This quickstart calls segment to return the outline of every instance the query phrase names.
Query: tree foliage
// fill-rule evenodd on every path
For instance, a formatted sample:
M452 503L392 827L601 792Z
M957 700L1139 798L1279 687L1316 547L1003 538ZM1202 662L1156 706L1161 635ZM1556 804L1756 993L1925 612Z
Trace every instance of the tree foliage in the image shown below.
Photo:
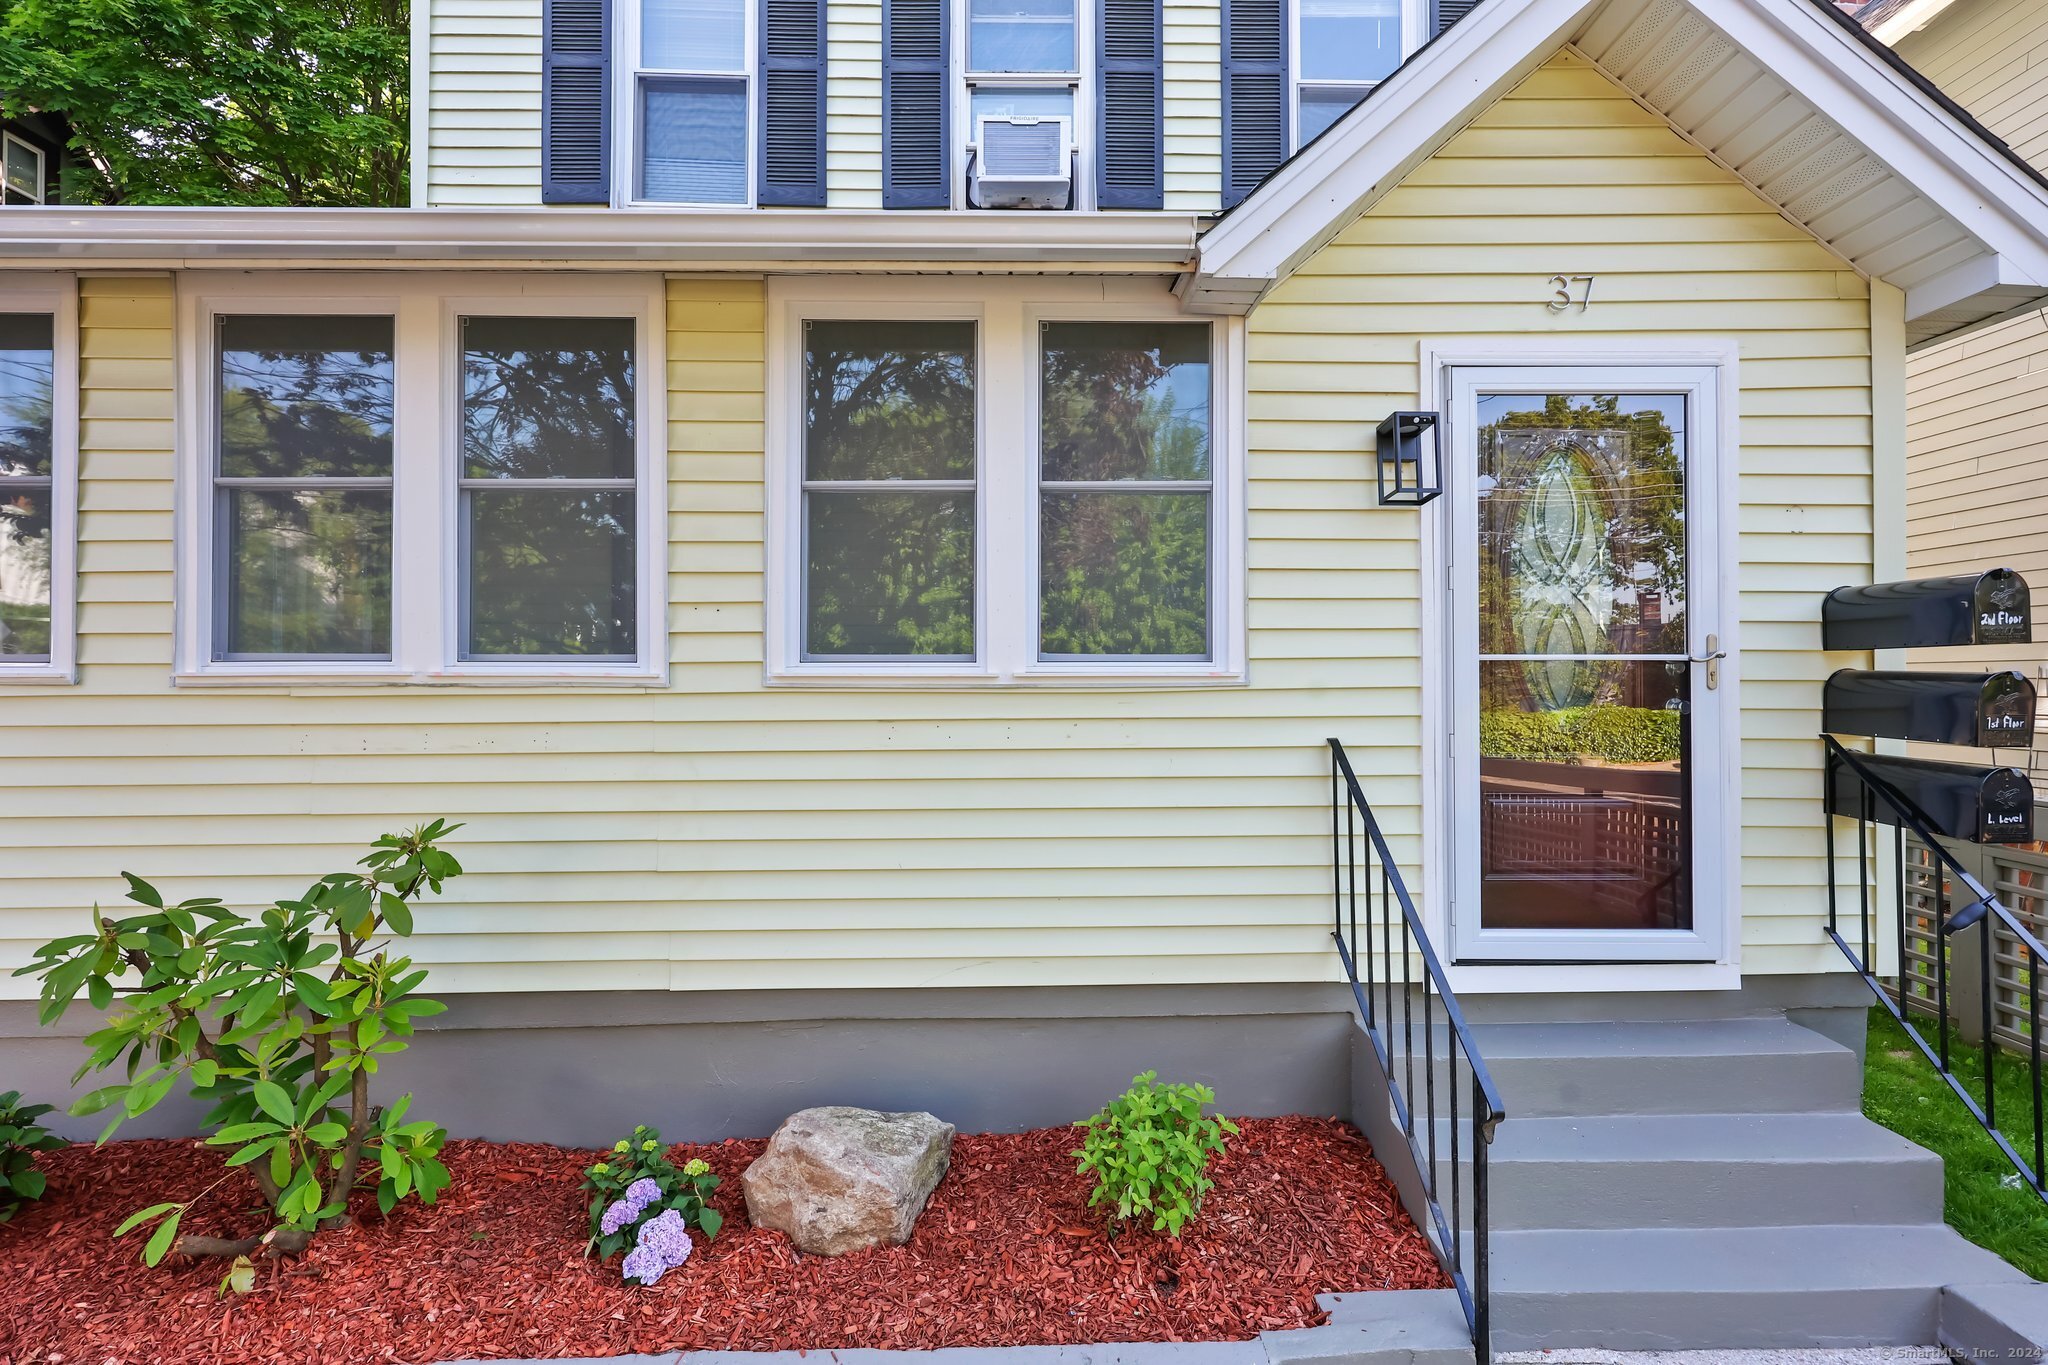
M63 114L72 126L75 163L63 189L68 201L83 203L345 206L394 206L407 202L408 0L0 0L0 105L10 117L37 110Z

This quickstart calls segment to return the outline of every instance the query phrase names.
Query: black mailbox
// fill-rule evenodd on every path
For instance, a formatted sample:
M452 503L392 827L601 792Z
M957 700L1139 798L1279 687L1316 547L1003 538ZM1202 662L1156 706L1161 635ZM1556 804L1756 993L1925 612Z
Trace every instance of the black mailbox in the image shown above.
M1834 733L1986 747L2029 747L2032 743L2036 698L2035 688L2021 673L2011 670L1984 674L1851 670L1836 671L1824 685L1823 730Z
M1935 833L1972 843L2014 844L2032 842L2034 805L2031 783L2021 770L2005 767L1987 767L1878 755L1858 755L1863 767L1894 792L1908 809ZM1904 823L1886 801L1874 793L1868 795L1845 760L1832 764L1828 806L1830 814L1894 825Z
M1978 574L1839 588L1828 594L1823 604L1823 648L1830 650L1849 650L1966 645L2031 643L2029 592L2025 580L2013 570L1998 567Z

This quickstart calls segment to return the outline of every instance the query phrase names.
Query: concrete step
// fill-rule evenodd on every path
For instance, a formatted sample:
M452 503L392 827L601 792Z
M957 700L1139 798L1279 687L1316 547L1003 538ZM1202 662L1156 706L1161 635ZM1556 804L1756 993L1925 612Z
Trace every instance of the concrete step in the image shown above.
M2025 1282L2024 1274L1940 1224L1862 1224L1785 1227L1586 1229L1498 1232L1493 1236L1492 1299L1495 1350L1527 1350L1578 1347L1635 1350L1826 1347L1924 1344L1935 1339L1939 1291L1945 1285Z
M1473 1365L1475 1356L1470 1330L1455 1290L1410 1290L1318 1295L1317 1303L1331 1315L1325 1326L1295 1331L1270 1331L1259 1334L1269 1365Z
M1938 1312L1938 1343L1960 1361L2039 1361L2048 1355L2048 1284L2031 1282L1984 1285L1953 1285L1943 1288Z
M1781 1017L1629 1023L1504 1023L1475 1026L1475 1038L1511 1117L1671 1114L1719 1114L1854 1111L1860 1104L1861 1072L1853 1052ZM1448 1108L1448 1072L1439 1052L1434 1102L1439 1112ZM1461 1113L1469 1087L1459 1090Z
M1855 1112L1822 1112L1803 1114L1713 1114L1511 1118L1500 1126L1489 1154L1490 1213L1495 1230L1757 1226L1774 1227L1803 1224L1906 1224L1939 1221L1944 1200L1941 1158Z

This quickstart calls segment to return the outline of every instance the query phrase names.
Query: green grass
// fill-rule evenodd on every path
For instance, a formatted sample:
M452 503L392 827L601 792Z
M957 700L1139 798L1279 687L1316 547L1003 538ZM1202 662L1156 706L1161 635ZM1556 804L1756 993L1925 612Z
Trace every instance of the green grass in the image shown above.
M2048 1278L2048 1206L2032 1191L1886 1010L1874 1006L1870 1012L1863 1106L1866 1116L1942 1156L1945 1167L1945 1220L1965 1238L1996 1253L2035 1278ZM2001 1053L1994 1062L1999 1128L2026 1160L2032 1160L2033 1118L2027 1059ZM1957 1044L1952 1035L1951 1064L1972 1095L1982 1104L1982 1051ZM1915 1021L1931 1045L1935 1042L1932 1021Z

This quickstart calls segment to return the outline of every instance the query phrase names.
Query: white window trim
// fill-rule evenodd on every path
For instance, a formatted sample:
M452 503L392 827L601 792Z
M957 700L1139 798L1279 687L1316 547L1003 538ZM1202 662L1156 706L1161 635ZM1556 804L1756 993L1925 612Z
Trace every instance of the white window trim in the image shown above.
M967 0L948 6L950 50L948 80L951 94L950 139L955 152L950 197L953 209L968 209L968 154L977 144L971 109L973 88L979 86L1073 91L1073 115L1069 126L1074 180L1072 213L1095 210L1096 166L1099 155L1097 124L1094 27L1096 0L1075 0L1075 70L1068 72L980 72L969 68L969 21Z
M47 659L12 660L0 655L0 683L69 685L78 680L76 651L78 470L79 466L79 350L76 278L67 274L22 276L0 280L0 312L47 313L52 317L53 352L50 591L51 595L50 653Z
M178 472L175 682L180 685L269 685L452 684L665 686L668 674L667 609L666 367L662 281L656 276L492 277L387 274L280 277L194 275L186 279L179 298L180 407ZM215 603L212 486L217 403L214 319L223 314L369 314L394 317L394 458L392 659L219 660L212 657ZM458 550L460 317L464 315L619 316L635 318L638 660L580 664L572 659L460 660L459 598L464 570Z
M1300 104L1303 89L1358 89L1368 92L1386 79L1367 81L1305 79L1300 76L1301 5L1298 0L1289 0L1287 8L1288 48L1287 59L1288 93L1286 112L1289 148L1298 151L1304 142L1300 130ZM1400 57L1404 64L1426 41L1430 15L1430 0L1399 0L1401 32Z
M1739 502L1741 387L1739 343L1718 337L1645 335L1629 349L1617 349L1615 339L1514 335L1420 340L1419 407L1442 412L1451 398L1450 371L1456 368L1525 367L1581 371L1610 367L1698 367L1715 372L1718 531L1719 647L1727 651L1720 689L1724 698L1718 777L1723 846L1711 855L1718 859L1720 932L1715 960L1651 962L1448 962L1445 974L1459 992L1650 991L1728 989L1740 984L1743 900L1741 847L1742 747ZM1446 539L1450 535L1448 495L1421 508L1422 666L1422 914L1436 943L1452 945L1451 891L1457 842L1451 757L1452 680L1447 671L1452 624ZM1454 434L1440 432L1442 458L1452 458Z
M611 39L613 80L611 203L628 209L679 212L733 212L757 207L760 146L759 0L743 0L744 43L741 69L732 71L642 67L642 17L640 0L615 0ZM737 81L742 86L746 125L744 195L741 201L703 203L646 199L639 196L641 155L643 144L641 85L643 77L724 80Z
M1139 279L870 279L784 277L769 281L766 437L766 678L771 684L846 687L1162 686L1239 685L1245 682L1245 527L1244 320L1212 318L1211 658L1204 660L1121 658L1040 660L1037 656L1038 329L1041 321L1190 321L1159 282ZM977 322L977 416L976 656L975 660L807 660L803 658L804 542L801 488L803 323L818 318L973 320Z
M4 181L5 150L11 146L21 146L35 157L36 181L33 193L33 205L47 204L48 178L47 155L41 147L12 132L0 132L0 189L11 190L15 189L11 182Z

